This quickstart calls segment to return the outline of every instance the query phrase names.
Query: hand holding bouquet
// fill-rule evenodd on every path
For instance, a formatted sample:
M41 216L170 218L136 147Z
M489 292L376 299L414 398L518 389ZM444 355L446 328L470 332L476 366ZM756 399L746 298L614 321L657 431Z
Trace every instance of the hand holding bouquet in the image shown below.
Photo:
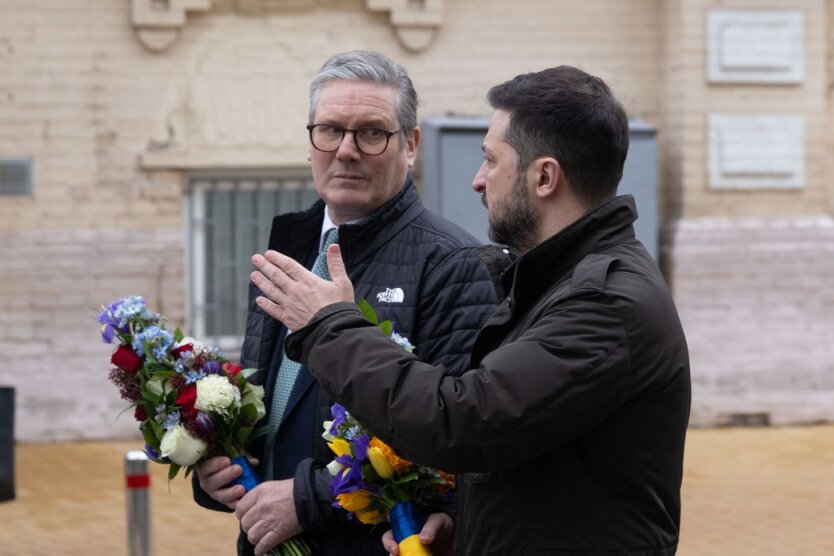
M143 297L131 296L105 306L97 318L104 342L118 344L111 358L110 380L118 387L122 398L129 401L145 441L145 452L153 462L170 465L168 476L172 480L183 467L187 476L201 460L215 456L227 456L244 469L244 474L232 484L242 484L247 492L257 486L259 481L244 452L247 442L266 432L266 427L255 431L255 425L265 414L263 387L247 382L256 369L243 369L227 360L216 348L209 348L193 339L185 337L178 327L173 333L168 330L165 317L148 310ZM297 537L278 546L273 554L311 554L304 538Z
M323 436L336 457L327 467L333 476L330 487L335 506L343 508L363 523L376 524L388 519L402 556L431 554L418 540L422 525L417 505L436 505L452 498L455 486L453 475L413 463L400 457L380 439L368 431L342 405L334 404L331 409L333 420L325 422ZM364 299L358 305L367 320L380 326L384 333L410 352L415 347L405 338L395 333L391 321L379 322L372 308Z

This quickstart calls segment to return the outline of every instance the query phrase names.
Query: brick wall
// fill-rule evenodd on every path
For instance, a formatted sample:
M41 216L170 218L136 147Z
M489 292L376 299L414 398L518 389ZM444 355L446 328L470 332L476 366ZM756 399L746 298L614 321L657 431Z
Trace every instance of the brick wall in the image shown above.
M834 319L834 220L829 216L799 218L709 218L680 220L672 228L674 269L670 278L690 349L693 384L692 424L704 425L730 422L750 416L761 416L774 424L831 421L834 417L834 345L831 341Z
M775 0L722 2L715 0L515 0L444 0L442 21L427 49L411 52L398 39L389 13L369 10L364 0L316 0L286 8L236 10L234 1L215 2L215 10L189 12L174 44L160 53L144 48L131 24L130 2L107 0L5 0L0 6L0 157L30 156L34 162L34 196L0 198L0 382L18 388L18 439L115 438L136 433L128 415L114 421L122 404L106 381L108 347L99 342L91 317L98 304L136 292L187 329L184 202L188 172L212 169L267 170L306 168L307 84L325 58L334 52L367 47L392 56L408 68L421 96L421 117L451 114L487 116L486 89L517 74L559 64L574 64L605 78L633 116L658 127L665 265L688 330L698 391L694 415L705 423L756 400L787 420L804 416L781 406L795 403L778 397L780 373L789 368L796 400L814 398L813 386L831 380L834 356L821 347L810 348L831 322L813 300L811 285L798 289L814 317L799 313L810 328L779 352L758 352L745 333L762 300L798 295L784 283L782 239L808 247L790 252L795 278L814 272L822 285L831 281L833 270L820 262L817 251L826 247L831 209L831 170L825 161L832 129L824 115L828 110L826 51L831 26L823 0L805 0L791 4L805 11L806 80L801 85L758 88L707 85L704 78L705 18L709 7L782 7ZM714 191L706 183L706 118L709 111L750 109L795 109L806 116L806 186L797 191ZM760 296L728 301L741 287L728 276L745 276L751 260L732 250L716 252L713 245L756 245ZM776 311L756 338L795 338L795 323ZM725 326L721 356L713 353L715 317ZM811 248L799 231L815 230ZM725 306L712 302L711 292L720 292ZM760 223L751 231L747 218Z

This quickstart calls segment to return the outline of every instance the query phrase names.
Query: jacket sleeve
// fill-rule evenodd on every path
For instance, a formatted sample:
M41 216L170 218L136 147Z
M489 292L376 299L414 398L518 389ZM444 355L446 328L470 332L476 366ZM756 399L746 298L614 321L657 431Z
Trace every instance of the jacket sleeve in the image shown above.
M372 329L353 304L339 303L323 308L306 327L294 333L287 353L309 363L322 387L338 401L347 407L362 423L406 457L448 471L486 472L499 470L532 459L576 438L615 410L628 395L628 358L627 341L621 313L603 293L587 293L548 309L518 339L497 347L484 357L479 367L452 377L443 368L424 363Z
M444 366L450 373L457 374L468 368L471 349L478 332L483 324L494 311L498 299L489 268L473 247L455 249L427 274L421 293L418 312L418 328L415 337L409 339L416 347L415 353L423 360Z

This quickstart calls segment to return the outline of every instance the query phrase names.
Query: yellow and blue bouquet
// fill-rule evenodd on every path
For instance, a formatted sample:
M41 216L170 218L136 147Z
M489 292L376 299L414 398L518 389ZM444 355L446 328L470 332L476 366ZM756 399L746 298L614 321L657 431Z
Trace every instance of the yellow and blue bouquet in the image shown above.
M327 467L333 476L330 486L335 506L343 508L363 523L374 524L389 521L402 556L431 554L418 540L421 527L420 506L433 506L450 501L454 494L454 475L416 464L400 457L388 446L364 427L342 405L334 404L331 409L333 420L325 422L323 436L336 457ZM390 321L379 322L372 308L365 300L361 300L359 306L366 319L382 328L383 332L410 352L414 347L407 339L396 334Z

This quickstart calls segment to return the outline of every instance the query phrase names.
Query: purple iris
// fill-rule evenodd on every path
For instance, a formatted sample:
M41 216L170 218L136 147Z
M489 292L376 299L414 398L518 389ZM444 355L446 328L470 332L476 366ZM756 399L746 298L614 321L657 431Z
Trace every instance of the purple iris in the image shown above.
M203 433L207 434L213 431L216 427L215 423L212 419L208 413L202 411L198 411L196 419L196 423L198 430Z
M345 422L348 416L348 412L344 407L337 403L334 403L331 408L331 413L334 419L330 429L328 432L333 435L336 435L339 427Z
M355 439L354 444L354 452L356 459L360 461L364 461L367 457L368 452L369 448L370 438L367 434L364 434Z
M220 374L221 370L221 365L218 361L214 360L207 360L203 366L203 371L207 374Z
M362 477L362 463L346 455L344 456L339 456L335 459L340 463L346 467L331 479L330 490L331 496L335 499L337 495L349 492L354 492L359 489L365 487Z
M122 300L109 304L106 309L99 314L96 319L102 326L101 332L104 343L112 343L117 332L127 333L127 325L120 322L114 315Z
M159 453L154 450L150 445L146 443L144 447L144 451L147 456L153 461L159 461L160 457Z

